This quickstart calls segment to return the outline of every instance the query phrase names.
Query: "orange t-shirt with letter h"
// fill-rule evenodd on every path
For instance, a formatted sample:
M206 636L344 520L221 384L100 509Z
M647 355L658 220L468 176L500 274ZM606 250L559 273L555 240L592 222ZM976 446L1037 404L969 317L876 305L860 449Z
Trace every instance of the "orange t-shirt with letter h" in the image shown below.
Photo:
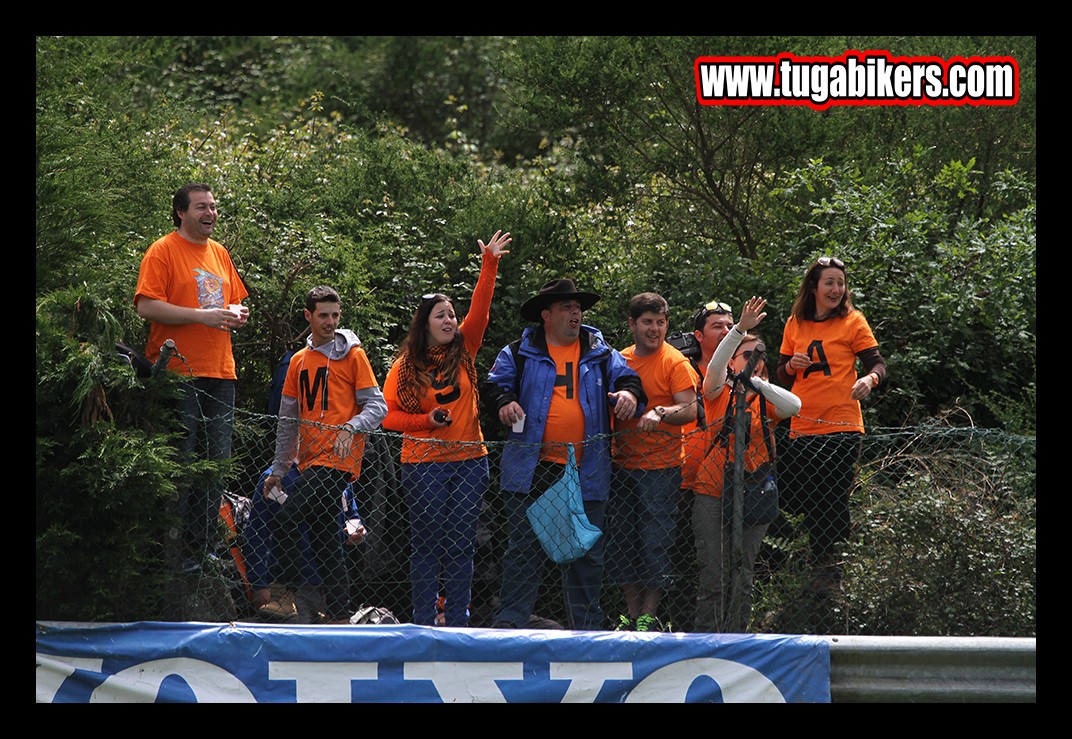
M568 462L567 442L573 444L578 465L583 455L586 422L578 393L580 350L580 343L579 339L568 346L547 345L549 354L556 366L556 380L547 416L540 456L540 460L563 464Z

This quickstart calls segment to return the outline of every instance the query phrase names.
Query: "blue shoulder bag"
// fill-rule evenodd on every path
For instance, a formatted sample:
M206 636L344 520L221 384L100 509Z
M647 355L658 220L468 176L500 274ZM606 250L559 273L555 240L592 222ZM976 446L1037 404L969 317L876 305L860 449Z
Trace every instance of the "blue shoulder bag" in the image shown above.
M564 474L533 502L527 512L527 517L545 552L555 563L564 564L581 558L591 549L602 534L601 530L590 522L585 514L581 491L579 473L572 444L568 444L568 461Z

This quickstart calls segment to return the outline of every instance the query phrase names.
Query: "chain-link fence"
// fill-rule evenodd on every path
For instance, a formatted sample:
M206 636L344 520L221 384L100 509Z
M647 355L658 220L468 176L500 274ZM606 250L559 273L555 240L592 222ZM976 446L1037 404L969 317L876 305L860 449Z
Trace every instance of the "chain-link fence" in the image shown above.
M752 584L734 595L728 568L741 566L741 536L729 518L724 532L731 545L717 572L726 588L716 627L694 623L697 601L710 593L710 563L699 562L693 519L698 495L681 488L675 494L677 513L669 553L673 580L662 595L657 616L668 631L721 630L785 633L1035 636L1035 438L972 428L925 427L872 429L866 434L792 438L784 424L775 428L781 507L775 520L761 527ZM212 554L195 572L176 576L167 612L177 620L260 620L292 622L330 612L324 593L341 584L316 558L340 557L350 612L365 604L388 609L403 623L433 613L442 624L446 592L472 575L467 610L469 626L492 627L498 610L508 532L499 477L504 442L490 440L463 451L474 460L460 473L444 462L450 481L432 480L442 488L438 497L412 495L414 469L430 465L401 465L402 436L382 431L365 436L360 477L352 484L318 481L331 503L322 503L319 521L295 517L291 547L273 546L280 506L259 494L275 450L276 417L236 411L233 455ZM559 566L541 555L536 570L542 578L529 627L554 628L570 622ZM601 602L608 629L626 609L622 588L604 581ZM603 522L605 533L625 518L644 518L646 510L619 510ZM301 561L278 562L280 555Z

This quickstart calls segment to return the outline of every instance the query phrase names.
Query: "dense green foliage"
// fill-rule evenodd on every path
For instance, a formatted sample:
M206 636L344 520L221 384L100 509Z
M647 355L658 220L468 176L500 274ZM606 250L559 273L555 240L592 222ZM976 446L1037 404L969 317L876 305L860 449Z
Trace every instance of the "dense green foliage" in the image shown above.
M465 298L479 269L476 241L503 227L515 237L504 261L479 368L519 331L518 306L546 280L567 273L605 297L587 317L621 347L628 343L624 307L635 291L658 290L672 303L672 330L684 328L694 307L715 297L737 305L754 293L771 300L763 334L776 347L803 267L815 255L832 252L847 261L855 303L868 316L891 368L891 386L864 404L869 425L916 425L956 406L978 425L1035 434L1035 39L1019 37L37 37L36 54L37 553L39 618L119 618L144 615L153 580L136 580L169 524L158 512L178 477L160 396L169 388L138 384L112 358L115 339L141 348L147 331L131 305L140 258L149 243L170 229L170 193L184 181L209 181L222 210L215 237L230 249L250 292L251 324L235 338L241 408L260 411L277 357L301 338L300 302L310 285L332 283L343 294L346 323L358 330L382 379L421 294L435 288ZM1021 71L1021 102L1011 107L711 108L696 105L692 60L707 54L839 54L849 49L886 49L895 54L1013 56Z
M800 518L788 517L790 525L768 533L768 547L758 567L759 585L755 617L757 630L790 634L817 627L824 633L876 635L979 636L1036 636L1036 581L1035 442L1031 438L990 430L933 425L908 429L872 429L865 441L860 477L851 497L855 530L847 549L844 587L831 594L817 593L808 587L813 574L800 550L807 541L794 533L803 526Z
M1024 628L1036 621L1035 447L1032 441L1003 434L961 430L915 439L907 432L888 437L901 448L885 457L861 487L857 498L859 529L848 558L851 587L846 594L847 632L878 634L986 635L1036 635Z

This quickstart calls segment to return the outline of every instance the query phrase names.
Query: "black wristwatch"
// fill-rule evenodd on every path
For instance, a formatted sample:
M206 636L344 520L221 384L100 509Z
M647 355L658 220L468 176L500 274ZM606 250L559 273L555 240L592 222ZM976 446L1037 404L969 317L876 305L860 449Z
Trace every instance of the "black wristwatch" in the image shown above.
M659 416L660 420L664 419L667 413L667 409L662 406L656 406L654 409L658 416Z

